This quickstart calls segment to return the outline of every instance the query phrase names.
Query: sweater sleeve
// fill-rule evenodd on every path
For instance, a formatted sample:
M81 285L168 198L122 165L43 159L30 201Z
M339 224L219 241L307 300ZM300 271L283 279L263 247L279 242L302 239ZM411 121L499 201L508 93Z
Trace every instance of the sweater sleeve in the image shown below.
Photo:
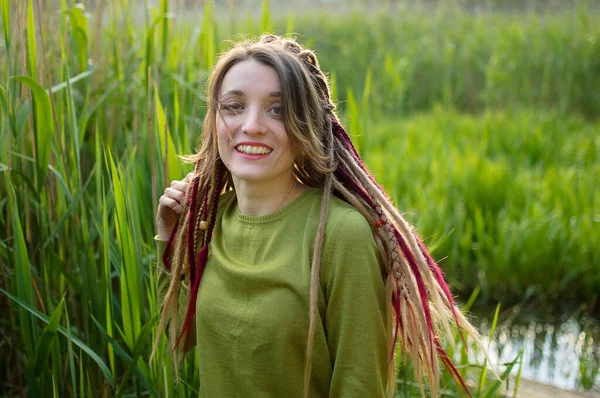
M335 225L324 253L322 289L324 289L326 301L325 325L330 356L333 368L330 390L330 397L384 397L387 384L387 367L389 356L387 351L385 287L382 261L368 223L361 214L352 209Z
M162 259L166 246L167 242L159 239L158 235L154 238L156 245L156 251L157 255L156 262L157 286L157 296L160 310L162 311L163 302L168 290L171 276L170 272L164 267ZM179 319L183 321L188 307L189 293L189 287L185 281L181 284L183 291L179 298ZM196 329L194 324L192 327L190 338L190 350L196 343Z

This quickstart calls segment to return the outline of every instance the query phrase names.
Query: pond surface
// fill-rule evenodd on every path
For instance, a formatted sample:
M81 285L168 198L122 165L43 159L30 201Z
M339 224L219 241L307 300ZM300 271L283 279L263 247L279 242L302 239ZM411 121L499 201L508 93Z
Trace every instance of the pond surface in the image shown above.
M499 321L496 330L495 337L490 346L490 359L496 363L501 364L513 361L521 350L523 350L521 377L527 379L569 390L600 392L600 320L584 315L566 315L552 318L548 317L542 318L529 315L509 315L505 321ZM479 326L482 336L489 336L492 319L480 318ZM494 310L480 313L494 314ZM485 343L489 343L489 338L484 338Z

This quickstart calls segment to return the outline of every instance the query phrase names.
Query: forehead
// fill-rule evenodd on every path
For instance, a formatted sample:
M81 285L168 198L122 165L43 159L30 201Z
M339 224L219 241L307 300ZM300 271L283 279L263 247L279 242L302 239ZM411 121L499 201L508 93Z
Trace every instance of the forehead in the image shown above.
M275 69L270 66L266 65L255 60L250 59L238 63L229 69L225 75L220 90L220 95L224 95L231 91L240 91L246 95L257 94L268 94L272 92L280 91L280 83L278 75Z

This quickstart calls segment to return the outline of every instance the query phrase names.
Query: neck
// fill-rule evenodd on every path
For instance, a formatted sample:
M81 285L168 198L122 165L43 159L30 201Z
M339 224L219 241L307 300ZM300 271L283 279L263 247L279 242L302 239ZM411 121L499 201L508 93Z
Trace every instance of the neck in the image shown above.
M250 216L263 216L271 214L286 206L299 196L303 192L308 188L294 178L275 184L270 180L268 184L259 182L251 182L234 178L234 183L240 214Z

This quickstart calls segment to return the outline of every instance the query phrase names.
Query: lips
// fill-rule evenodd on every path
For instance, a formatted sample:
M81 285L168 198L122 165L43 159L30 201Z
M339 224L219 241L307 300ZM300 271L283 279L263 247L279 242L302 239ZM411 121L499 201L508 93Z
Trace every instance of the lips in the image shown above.
M266 155L272 152L273 149L268 147L261 144L260 145L247 143L240 143L235 148L238 152L249 155Z

